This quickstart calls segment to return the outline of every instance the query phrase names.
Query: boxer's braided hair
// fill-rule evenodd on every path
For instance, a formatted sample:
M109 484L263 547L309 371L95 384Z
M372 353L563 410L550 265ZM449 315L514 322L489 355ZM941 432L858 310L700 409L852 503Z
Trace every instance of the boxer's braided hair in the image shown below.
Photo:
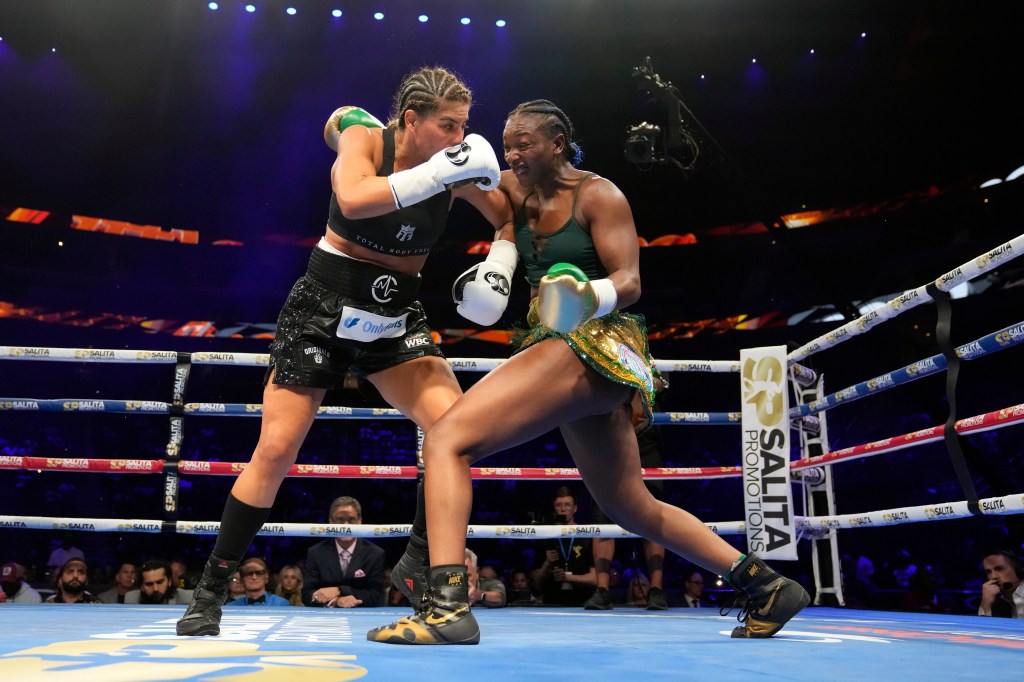
M409 108L421 116L440 110L442 101L450 101L471 104L473 95L470 90L456 74L442 67L423 67L406 75L395 93L389 127L405 128L404 114Z
M577 165L582 160L583 154L579 145L575 140L575 132L573 124L565 113L551 101L544 99L538 99L520 104L509 114L508 119L523 115L536 115L545 117L545 123L549 137L553 138L560 133L565 137L566 145L562 155L572 164Z

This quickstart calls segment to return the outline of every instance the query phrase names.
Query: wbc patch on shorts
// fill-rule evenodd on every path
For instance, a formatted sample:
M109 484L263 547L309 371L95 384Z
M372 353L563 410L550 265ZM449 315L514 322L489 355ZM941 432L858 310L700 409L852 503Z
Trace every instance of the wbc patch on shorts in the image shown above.
M381 339L397 338L403 336L407 330L407 320L409 312L397 317L383 316L349 306L344 306L338 324L336 334L338 338L364 342L369 342Z

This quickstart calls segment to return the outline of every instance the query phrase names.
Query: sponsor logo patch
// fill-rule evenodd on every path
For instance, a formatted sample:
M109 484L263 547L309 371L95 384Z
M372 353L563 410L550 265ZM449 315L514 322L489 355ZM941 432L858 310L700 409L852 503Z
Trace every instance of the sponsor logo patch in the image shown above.
M381 339L402 337L406 332L408 313L395 317L382 316L345 305L336 333L339 338L365 342Z

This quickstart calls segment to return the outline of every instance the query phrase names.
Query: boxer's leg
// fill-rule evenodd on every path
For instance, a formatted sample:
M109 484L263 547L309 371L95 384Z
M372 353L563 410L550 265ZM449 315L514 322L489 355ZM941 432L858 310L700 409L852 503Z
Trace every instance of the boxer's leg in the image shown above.
M227 598L229 580L241 559L268 516L277 492L289 469L296 461L299 449L314 419L326 390L304 387L275 385L269 381L265 387L260 439L248 465L236 480L225 506L216 545L205 567L203 576L193 593L192 601L176 627L177 634L183 636L217 635L220 631L221 608Z
M367 376L387 402L414 421L422 431L426 432L463 393L447 361L438 356L426 356L410 360ZM421 467L417 479L416 508L409 540L402 556L392 570L391 583L407 598L414 609L418 610L423 607L424 585L429 564L423 472Z
M656 500L643 483L636 440L632 433L628 411L624 408L612 414L586 418L563 425L561 431L585 483L598 505L627 530L663 545L687 559L726 578L733 587L745 595L747 603L739 615L742 625L734 629L732 636L739 638L769 638L810 601L809 595L799 584L780 575L754 556L743 556L691 514L677 507Z
M470 632L479 628L467 602L460 605L451 600L453 593L442 593L439 603L436 591L464 555L466 531L472 500L471 464L486 456L543 435L563 421L605 412L629 398L629 389L608 381L581 363L569 346L561 340L545 340L519 353L477 382L428 432L425 441L427 522L432 566L427 608L412 616L369 631L367 637L371 642L428 644L471 643Z

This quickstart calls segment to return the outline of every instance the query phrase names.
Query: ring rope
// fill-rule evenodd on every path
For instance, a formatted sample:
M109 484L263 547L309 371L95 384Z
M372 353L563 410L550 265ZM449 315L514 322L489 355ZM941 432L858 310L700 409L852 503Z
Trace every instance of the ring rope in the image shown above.
M791 361L799 361L816 352L830 348L855 336L863 333L884 321L892 318L933 299L925 289L930 285L947 292L959 285L991 270L997 266L1018 256L1024 251L1024 235L1020 235L942 275L929 283L908 291L856 319L833 330L792 351L786 358Z
M790 417L794 418L819 413L836 406L870 395L875 394L920 378L944 371L947 366L947 359L941 354L937 354L879 376L843 389L818 400L790 408ZM1024 343L1024 322L1020 322L958 347L955 354L962 360L972 360L990 355L999 351Z
M972 515L966 501L942 503L897 508L850 514L814 517L796 516L796 523L801 532L811 534L842 528L854 528L964 518ZM0 528L9 528L103 532L135 532L158 533L162 531L163 523L156 520L50 517L1 515ZM568 527L576 537L640 537L612 524L568 526L512 525L469 525L466 537L492 539L519 539L538 540L564 537ZM333 536L372 538L409 536L412 524L382 524L338 525L295 523L264 524L258 535L302 537ZM983 514L997 516L1024 513L1024 492L982 499L980 505ZM177 521L175 531L181 534L214 535L219 532L220 522ZM719 535L745 533L745 521L704 523Z
M178 362L179 354L174 351L129 350L22 346L10 346L0 345L0 359L98 363L170 364ZM732 360L667 360L654 360L654 365L662 372L739 373L739 362ZM191 364L206 365L267 366L271 357L267 354L247 353L197 352L191 354ZM505 362L505 358L448 358L453 371L488 372Z
M0 397L0 411L86 412L91 413L104 412L114 414L169 414L172 404L159 401L140 401L97 399L40 399ZM740 412L665 412L654 414L654 424L690 424L727 425L740 423ZM184 407L184 413L202 416L239 416L258 417L262 415L262 403L186 403ZM317 410L317 418L332 419L408 419L400 411L390 408L360 408L336 406L323 406Z
M128 473L159 473L163 471L164 460L67 458L20 456L0 456L0 469L17 469L45 471ZM944 426L940 425L793 461L790 468L794 471L887 453L942 440ZM416 479L418 469L414 466L307 464L295 464L289 470L287 477L332 478L381 478ZM473 479L528 480L581 479L578 469L566 467L475 467L471 469ZM979 433L1024 423L1024 403L956 421L956 431L961 434ZM677 480L727 478L742 475L740 466L717 467L666 467L642 469L645 479ZM178 472L199 475L238 475L247 463L186 460L178 463Z

